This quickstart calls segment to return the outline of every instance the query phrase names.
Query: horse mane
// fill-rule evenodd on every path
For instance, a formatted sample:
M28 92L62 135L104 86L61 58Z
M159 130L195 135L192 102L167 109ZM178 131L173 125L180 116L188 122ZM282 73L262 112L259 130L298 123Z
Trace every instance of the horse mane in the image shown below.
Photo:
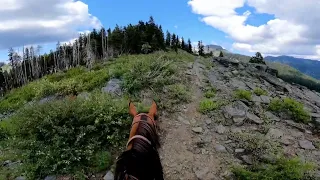
M132 148L124 152L119 156L116 164L115 175L115 180L124 180L125 174L129 174L136 177L140 180L149 180L153 179L158 180L163 180L163 171L159 155L157 150L160 146L159 139L155 126L147 123L148 116L144 115L141 115L141 120L145 120L138 124L137 130L135 135L139 135L143 136L148 139L151 143L151 145L147 142L143 140L138 138L132 140Z

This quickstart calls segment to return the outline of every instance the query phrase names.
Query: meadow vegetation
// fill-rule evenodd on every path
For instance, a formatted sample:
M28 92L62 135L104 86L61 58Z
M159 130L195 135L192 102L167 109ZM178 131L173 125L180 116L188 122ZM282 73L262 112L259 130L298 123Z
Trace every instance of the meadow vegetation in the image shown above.
M249 101L250 101L252 97L252 93L251 92L246 90L239 89L234 92L234 96L239 99L245 99Z
M303 104L291 98L283 98L285 99L274 98L271 102L268 108L272 111L277 112L277 113L284 112L288 114L297 122L307 123L311 120L310 118L310 114L302 107L304 107Z
M112 61L97 65L90 71L81 67L73 68L67 71L50 75L7 93L0 103L0 112L16 111L9 119L0 122L0 148L3 152L0 156L0 161L9 160L13 162L20 160L23 164L17 168L12 169L0 166L0 179L13 178L22 175L30 179L42 178L51 174L67 174L76 177L86 177L87 174L100 172L109 168L113 163L115 156L123 147L129 132L131 122L131 118L128 113L128 97L140 102L141 92L146 90L152 92L160 108L170 108L182 102L188 102L189 92L185 85L187 81L183 75L187 62L192 62L195 57L183 51L177 52L161 52L145 55L130 55L122 56ZM110 78L118 78L122 80L121 87L124 93L123 97L118 97L100 92L102 88ZM51 95L63 97L83 92L90 92L89 97L76 99L64 98L58 99L44 103L37 103L40 99ZM142 103L137 102L138 110L147 111L146 107ZM33 102L31 106L27 104Z

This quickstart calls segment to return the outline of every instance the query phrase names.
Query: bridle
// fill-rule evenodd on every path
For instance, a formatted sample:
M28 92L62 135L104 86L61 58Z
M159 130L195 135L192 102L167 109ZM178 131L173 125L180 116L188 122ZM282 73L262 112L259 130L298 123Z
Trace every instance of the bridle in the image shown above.
M135 124L142 122L140 123L146 123L148 126L153 126L151 127L156 129L154 130L157 130L155 121L147 114L145 113L141 113L134 116L133 121L131 126L131 130L132 128ZM126 145L126 148L128 148L129 144L135 139L140 139L146 142L151 146L152 144L152 142L148 139L145 137L141 135L135 135L131 137L128 141ZM139 179L133 176L126 173L126 169L124 172L125 175L125 179L128 179L129 177L135 180L139 180ZM152 121L152 125L149 124L148 121L149 120L141 120L141 116L143 115L148 116L146 117Z

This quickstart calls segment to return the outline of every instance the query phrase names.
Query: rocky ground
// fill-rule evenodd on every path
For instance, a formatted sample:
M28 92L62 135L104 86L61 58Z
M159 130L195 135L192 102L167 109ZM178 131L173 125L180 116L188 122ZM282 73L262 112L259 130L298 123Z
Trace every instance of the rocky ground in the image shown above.
M241 63L236 60L221 59L217 58L212 61L214 67L208 68L199 58L191 65L189 71L185 73L193 78L190 88L192 92L192 102L181 106L181 111L173 114L162 113L161 118L162 140L161 157L165 173L165 179L204 179L231 179L230 167L237 164L253 164L256 159L269 159L273 157L269 153L280 149L286 157L299 157L303 160L314 162L320 165L320 158L319 141L317 130L320 118L320 98L318 93L297 85L288 84L274 76L275 71L263 65ZM313 122L308 124L297 123L284 115L279 115L267 110L268 105L274 97L284 98L289 96L304 104L304 108L311 113ZM217 89L217 95L212 99L223 102L224 106L208 115L202 115L197 110L204 91L210 85ZM252 91L258 87L267 91L267 95L253 95L251 101L234 99L234 90L241 89Z

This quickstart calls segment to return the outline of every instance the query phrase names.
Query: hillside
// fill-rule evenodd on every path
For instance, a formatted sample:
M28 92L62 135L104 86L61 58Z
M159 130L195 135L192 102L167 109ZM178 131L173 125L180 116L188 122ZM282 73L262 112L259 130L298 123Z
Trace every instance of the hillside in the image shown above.
M277 62L291 66L303 73L319 80L320 78L320 71L319 73L320 65L320 61L307 59L291 57L292 56L280 56L276 57L270 56L268 56L264 58L266 59L264 60L272 62Z
M149 106L151 99L155 99L159 105L160 133L161 145L160 154L166 179L286 179L290 180L301 179L314 179L320 176L318 169L320 160L319 122L320 112L320 95L300 86L288 84L269 74L255 64L250 64L227 58L207 58L195 57L184 51L177 52L158 52L146 55L124 55L109 61L95 64L90 70L79 67L55 74L49 75L9 92L0 102L0 110L3 116L0 123L0 165L0 179L34 179L38 178L69 179L103 179L107 171L109 177L112 173L116 156L123 150L128 136L131 119L128 113L127 104L129 97L137 103L140 111L144 111L145 106Z

